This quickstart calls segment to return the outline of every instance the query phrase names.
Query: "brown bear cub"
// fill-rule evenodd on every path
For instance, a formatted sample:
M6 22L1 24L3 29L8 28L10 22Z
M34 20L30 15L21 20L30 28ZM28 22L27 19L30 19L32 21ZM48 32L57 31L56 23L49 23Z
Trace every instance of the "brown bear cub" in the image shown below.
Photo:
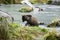
M22 20L23 22L26 21L28 22L24 25L26 26L28 25L31 26L37 26L42 23L38 23L38 22L35 17L32 17L32 15L22 15ZM42 24L44 24L43 22Z

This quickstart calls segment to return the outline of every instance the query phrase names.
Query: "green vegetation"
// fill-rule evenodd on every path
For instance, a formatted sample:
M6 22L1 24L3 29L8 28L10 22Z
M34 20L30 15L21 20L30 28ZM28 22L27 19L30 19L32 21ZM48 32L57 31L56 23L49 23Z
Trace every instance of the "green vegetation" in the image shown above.
M50 0L46 3L49 4L53 3L52 2L52 0Z
M57 22L53 22L49 24L48 23L47 27L56 27Z
M53 32L49 32L44 36L44 40L60 40L60 34L59 34L55 31L51 31Z
M38 36L42 35L42 36L48 32L46 29L42 29L38 27L25 27L19 26L15 24L9 24L9 28L8 32L9 40L33 40L37 38ZM14 25L14 26L13 27L13 25ZM44 30L46 31L43 31Z
M17 4L21 2L23 0L0 0L0 4Z
M7 30L8 24L7 26L8 23L5 17L0 17L0 40L7 40L8 37L7 36L8 28Z
M56 18L54 19L53 20L49 25L48 23L47 27L59 27L60 25L60 19L58 18Z
M38 27L23 27L18 25L18 24L15 23L9 23L8 27L7 34L6 34L7 40L34 40L41 35L43 36L44 34L46 34L48 31L46 29L42 29ZM4 31L2 31L2 32L4 35L3 36L5 35L4 33ZM0 34L2 36L2 35ZM1 27L0 27L1 28ZM1 29L0 29L1 30ZM3 29L2 30L3 30ZM4 37L3 37L4 38ZM1 38L0 39L1 39ZM4 40L4 39L3 39Z
M50 32L46 29L34 26L35 27L31 26L30 27L24 26L22 26L18 24L14 23L8 23L5 17L1 17L0 20L0 40L38 40L36 39L42 40L40 39L45 40L60 40L60 34L57 35L57 32L55 31Z
M11 0L3 0L3 3L6 4L10 4L13 3L9 1Z
M48 0L31 0L29 1L33 4L37 4L39 3L43 4L48 2Z
M29 1L33 4L37 4L39 0L38 1L36 0L31 0Z
M1 0L0 3L7 4L18 4L23 0ZM49 0L28 0L33 4L37 4L40 3L45 4L43 3L48 3L48 1L49 1L50 4L50 1Z
M5 17L1 17L3 18L0 18L1 19L0 22L0 40L34 40L41 35L42 36L48 32L48 30L46 29L42 29L38 27L26 27L25 25L25 27L18 25L20 24L12 23L8 23Z
M20 12L29 12L33 11L33 8L32 8L28 6L24 6L20 8L19 11Z

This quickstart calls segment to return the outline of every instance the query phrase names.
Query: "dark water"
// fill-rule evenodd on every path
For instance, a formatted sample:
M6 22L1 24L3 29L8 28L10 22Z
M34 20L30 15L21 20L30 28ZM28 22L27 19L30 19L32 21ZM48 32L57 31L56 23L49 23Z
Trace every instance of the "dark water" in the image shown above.
M4 11L10 14L14 17L15 21L15 22L20 23L22 23L21 16L22 18L22 15L26 14L30 14L35 17L37 17L35 18L39 21L37 22L44 22L46 24L50 23L54 20L56 19L60 19L60 6L50 5L35 5L33 6L37 6L44 9L44 11L42 11L38 12L37 9L33 9L35 10L29 13L23 13L19 12L19 8L23 6L28 6L26 5L15 4L7 5L2 4L0 7L0 10Z

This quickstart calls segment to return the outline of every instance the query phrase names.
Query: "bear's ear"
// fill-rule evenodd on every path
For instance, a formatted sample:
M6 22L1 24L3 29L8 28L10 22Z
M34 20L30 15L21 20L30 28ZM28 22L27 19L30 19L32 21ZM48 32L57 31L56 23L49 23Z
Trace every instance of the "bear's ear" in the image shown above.
M28 17L32 17L32 15L27 15Z

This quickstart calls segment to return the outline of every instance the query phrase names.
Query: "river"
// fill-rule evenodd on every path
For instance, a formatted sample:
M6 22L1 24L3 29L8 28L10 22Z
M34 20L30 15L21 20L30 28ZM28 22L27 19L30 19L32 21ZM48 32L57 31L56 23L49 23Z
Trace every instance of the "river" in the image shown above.
M27 13L23 13L19 12L19 10L22 6L26 6L28 5L15 4L8 4L10 5L1 4L0 9L1 10L6 12L10 14L14 17L15 21L14 22L18 23L22 23L22 19L21 21L22 17L22 15L26 14L30 14L36 18L39 22L44 22L45 24L49 24L50 23L54 20L56 19L60 19L60 6L52 5L40 5L42 4L35 5L33 6L37 6L44 9L44 11L37 12L39 11L34 11Z

